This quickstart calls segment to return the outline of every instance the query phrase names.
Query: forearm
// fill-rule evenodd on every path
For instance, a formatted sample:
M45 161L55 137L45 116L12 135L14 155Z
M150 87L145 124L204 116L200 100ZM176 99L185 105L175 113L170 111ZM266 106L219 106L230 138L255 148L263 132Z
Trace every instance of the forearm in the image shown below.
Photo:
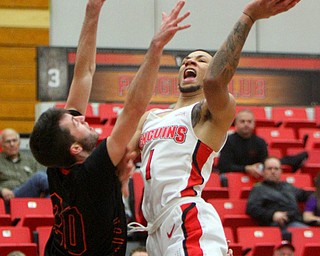
M307 223L310 222L316 221L320 223L320 216L315 216L313 212L311 212L305 211L303 214L303 221Z
M242 49L245 43L247 37L253 24L249 17L244 14L242 14L225 41L216 53L213 58L209 65L208 71L206 74L206 80L211 81L216 81L216 83L211 83L220 86L227 87L227 86L234 74L238 65L241 54Z
M221 173L234 172L245 172L245 165L239 165L235 164L231 161L227 159L226 160L222 159L219 159L219 161L218 168Z
M75 65L72 83L70 89L69 96L68 96L66 108L72 108L77 109L80 113L85 114L86 109L90 94L92 85L92 79L95 71L96 65L96 41L98 24L100 12L102 7L103 1L98 1L98 3L89 2L86 7L85 19L84 20L77 48Z
M75 68L74 72L77 77L87 74L93 75L95 70L96 48L96 40L98 23L100 12L102 6L95 6L92 4L88 3L86 7L85 19L84 20L79 40L78 45L76 57Z
M160 62L163 50L163 46L159 45L156 41L152 41L148 50L146 54L143 62L131 83L126 98L125 106L124 110L134 110L140 117L144 113L153 93L155 83L156 83L158 73L160 66Z
M190 25L179 25L183 20L189 16L189 12L179 17L180 12L186 2L182 0L178 2L169 15L163 13L162 18L162 22L160 30L154 36L150 44L150 46L145 56L144 60L129 87L128 94L127 94L123 110L120 116L119 116L110 136L107 143L107 147L114 148L110 155L110 156L114 164L117 164L121 158L119 157L123 155L124 148L127 146L135 132L140 119L144 113L149 102L152 96L160 65L160 61L164 47L173 37L176 33L178 31L188 28Z

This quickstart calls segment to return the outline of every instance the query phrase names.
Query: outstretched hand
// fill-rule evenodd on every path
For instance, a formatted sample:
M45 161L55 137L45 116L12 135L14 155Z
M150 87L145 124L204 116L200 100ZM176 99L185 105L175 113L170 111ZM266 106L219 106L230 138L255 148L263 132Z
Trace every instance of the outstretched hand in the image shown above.
M183 21L190 15L189 11L179 17L180 12L183 7L185 4L185 0L180 0L172 10L170 14L168 16L166 13L162 13L162 21L160 29L158 33L154 36L153 41L159 43L161 47L164 47L173 37L176 33L178 31L183 30L190 27L190 24L182 25L178 25Z
M301 0L253 0L245 7L244 12L245 14L249 15L252 20L255 21L259 19L269 18L270 17L287 11L294 7Z
M88 7L89 7L91 8L87 8L88 13L86 14L91 15L93 16L93 17L99 14L100 10L102 7L106 0L88 0Z

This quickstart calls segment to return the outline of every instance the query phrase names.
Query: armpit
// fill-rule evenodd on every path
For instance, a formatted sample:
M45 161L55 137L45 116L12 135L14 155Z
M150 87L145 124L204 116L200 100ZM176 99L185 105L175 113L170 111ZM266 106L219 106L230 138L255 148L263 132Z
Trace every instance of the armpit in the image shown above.
M202 109L204 106L204 101L200 101L202 102L197 103L192 110L192 126L194 127L201 121L201 117L202 111L205 111ZM209 110L207 108L204 115L202 121L206 121L210 119L211 119L212 116Z

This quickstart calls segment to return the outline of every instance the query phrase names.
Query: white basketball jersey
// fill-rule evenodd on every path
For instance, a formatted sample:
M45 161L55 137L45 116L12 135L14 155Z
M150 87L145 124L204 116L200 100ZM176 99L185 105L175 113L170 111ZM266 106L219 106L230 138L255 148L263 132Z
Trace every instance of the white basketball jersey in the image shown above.
M139 143L142 159L141 171L145 181L144 196L142 208L145 217L148 222L153 222L160 212L162 208L172 200L180 197L191 196L201 197L201 192L207 181L212 170L212 166L214 158L218 153L200 141L195 134L192 125L191 114L194 104L171 112L163 116L159 116L159 110L154 112L150 112L143 127ZM169 110L161 110L162 112Z

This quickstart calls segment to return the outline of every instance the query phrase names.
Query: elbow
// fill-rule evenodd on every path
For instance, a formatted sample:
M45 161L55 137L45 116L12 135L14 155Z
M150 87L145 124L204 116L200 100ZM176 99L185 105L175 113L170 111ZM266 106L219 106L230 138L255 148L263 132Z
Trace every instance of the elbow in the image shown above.
M206 75L204 78L203 82L204 88L212 87L216 86L217 82L217 79L212 76Z
M225 91L225 87L226 85L225 81L221 78L212 76L206 76L204 79L203 83L203 87L204 91L209 93L214 91L218 92L221 91Z
M96 63L91 63L93 64L89 65L88 70L89 73L93 76L96 70Z

